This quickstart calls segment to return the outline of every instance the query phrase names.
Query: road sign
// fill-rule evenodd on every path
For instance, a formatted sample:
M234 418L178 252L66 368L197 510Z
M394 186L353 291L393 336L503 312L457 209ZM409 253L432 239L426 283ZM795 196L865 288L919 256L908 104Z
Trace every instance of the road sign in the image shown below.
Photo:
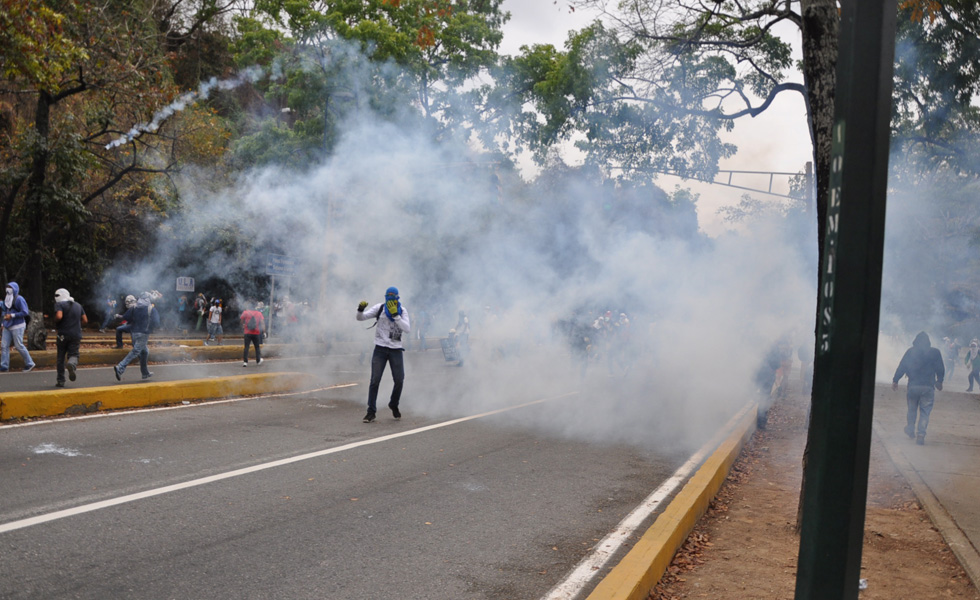
M190 277L176 277L176 291L181 292L195 292L195 282L194 278Z
M295 276L296 264L295 258L283 255L269 254L267 259L266 274L276 276Z

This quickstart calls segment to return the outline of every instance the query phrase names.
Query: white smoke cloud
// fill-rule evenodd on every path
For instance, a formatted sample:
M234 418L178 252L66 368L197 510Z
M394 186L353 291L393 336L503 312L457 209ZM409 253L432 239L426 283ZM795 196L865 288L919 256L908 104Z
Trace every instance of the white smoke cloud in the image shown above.
M481 157L454 143L437 143L415 127L379 117L363 108L346 119L333 154L305 173L268 167L247 173L227 187L215 191L208 173L189 174L181 183L182 215L171 227L180 240L164 241L139 267L109 275L110 280L137 290L168 270L179 245L193 244L233 227L248 241L247 252L204 256L180 275L224 279L241 294L240 303L268 290L255 291L254 278L266 253L287 254L296 259L300 272L288 281L276 281L281 293L312 302L319 317L305 335L370 343L370 335L352 316L358 300L378 301L386 288L395 284L412 315L423 309L435 317L429 336L444 336L463 309L473 322L473 352L464 369L446 370L444 393L413 396L410 373L403 400L413 411L433 414L498 407L535 394L550 395L579 390L556 411L528 411L521 424L594 441L615 440L682 450L695 446L751 397L753 376L767 349L780 336L795 329L801 343L812 330L815 293L814 257L800 250L798 231L784 219L749 223L745 232L708 240L694 228L671 230L672 209L663 194L650 189L649 204L606 206L601 197L612 185L583 170L570 169L553 185L522 185L513 178L500 199ZM582 379L566 341L554 327L561 320L593 321L592 310L629 313L632 342L611 366L604 351Z

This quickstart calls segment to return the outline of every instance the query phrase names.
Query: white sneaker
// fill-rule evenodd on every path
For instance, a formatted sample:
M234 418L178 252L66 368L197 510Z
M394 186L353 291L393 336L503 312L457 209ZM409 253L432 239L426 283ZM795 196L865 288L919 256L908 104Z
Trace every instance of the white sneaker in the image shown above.
M243 368L248 366L248 363L246 362L244 362L242 366L243 366Z
M257 365L261 365L263 361L263 359L259 358L256 363Z

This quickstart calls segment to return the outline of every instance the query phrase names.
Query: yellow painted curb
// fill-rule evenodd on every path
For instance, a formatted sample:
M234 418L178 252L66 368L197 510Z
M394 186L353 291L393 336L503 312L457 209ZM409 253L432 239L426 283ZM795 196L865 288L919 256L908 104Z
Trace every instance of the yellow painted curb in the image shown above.
M240 343L236 345L208 346L176 346L151 344L149 348L150 356L149 364L195 361L242 359L244 345ZM128 346L122 349L110 348L82 349L79 355L79 365L103 365L119 363L132 349ZM326 353L322 346L311 344L263 344L262 353L264 358L277 358L287 356L320 355ZM42 351L32 351L31 356L38 368L56 367L56 349ZM23 367L23 361L18 353L12 352L10 358L10 369L14 371L19 370Z
M312 376L304 373L288 372L257 374L174 381L163 381L74 389L64 389L34 392L12 392L0 393L0 420L92 412L97 410L132 408L168 404L185 400L196 400L292 391L311 387Z
M683 543L707 508L712 498L716 495L745 443L755 429L757 406L747 410L728 437L703 464L662 513L617 566L599 583L589 596L587 600L645 600L666 570L676 551Z

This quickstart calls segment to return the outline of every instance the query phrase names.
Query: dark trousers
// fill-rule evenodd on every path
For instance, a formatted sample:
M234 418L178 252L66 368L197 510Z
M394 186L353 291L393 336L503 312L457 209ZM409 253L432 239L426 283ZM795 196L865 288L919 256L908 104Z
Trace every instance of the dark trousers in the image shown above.
M394 384L389 405L393 409L398 408L404 380L404 360L403 349L393 349L381 346L375 346L372 361L371 377L368 398L368 413L376 413L376 404L380 382L387 362L391 365L392 376Z
M972 391L974 386L974 382L980 383L980 369L974 369L968 374L969 387L968 391Z
M80 338L74 337L68 337L58 333L56 340L57 356L56 366L57 372L57 382L64 383L65 379L66 360L77 367L79 354L80 342Z
M256 361L261 360L261 353L260 349L262 334L244 334L244 355L243 359L246 364L248 362L249 344L254 345Z

